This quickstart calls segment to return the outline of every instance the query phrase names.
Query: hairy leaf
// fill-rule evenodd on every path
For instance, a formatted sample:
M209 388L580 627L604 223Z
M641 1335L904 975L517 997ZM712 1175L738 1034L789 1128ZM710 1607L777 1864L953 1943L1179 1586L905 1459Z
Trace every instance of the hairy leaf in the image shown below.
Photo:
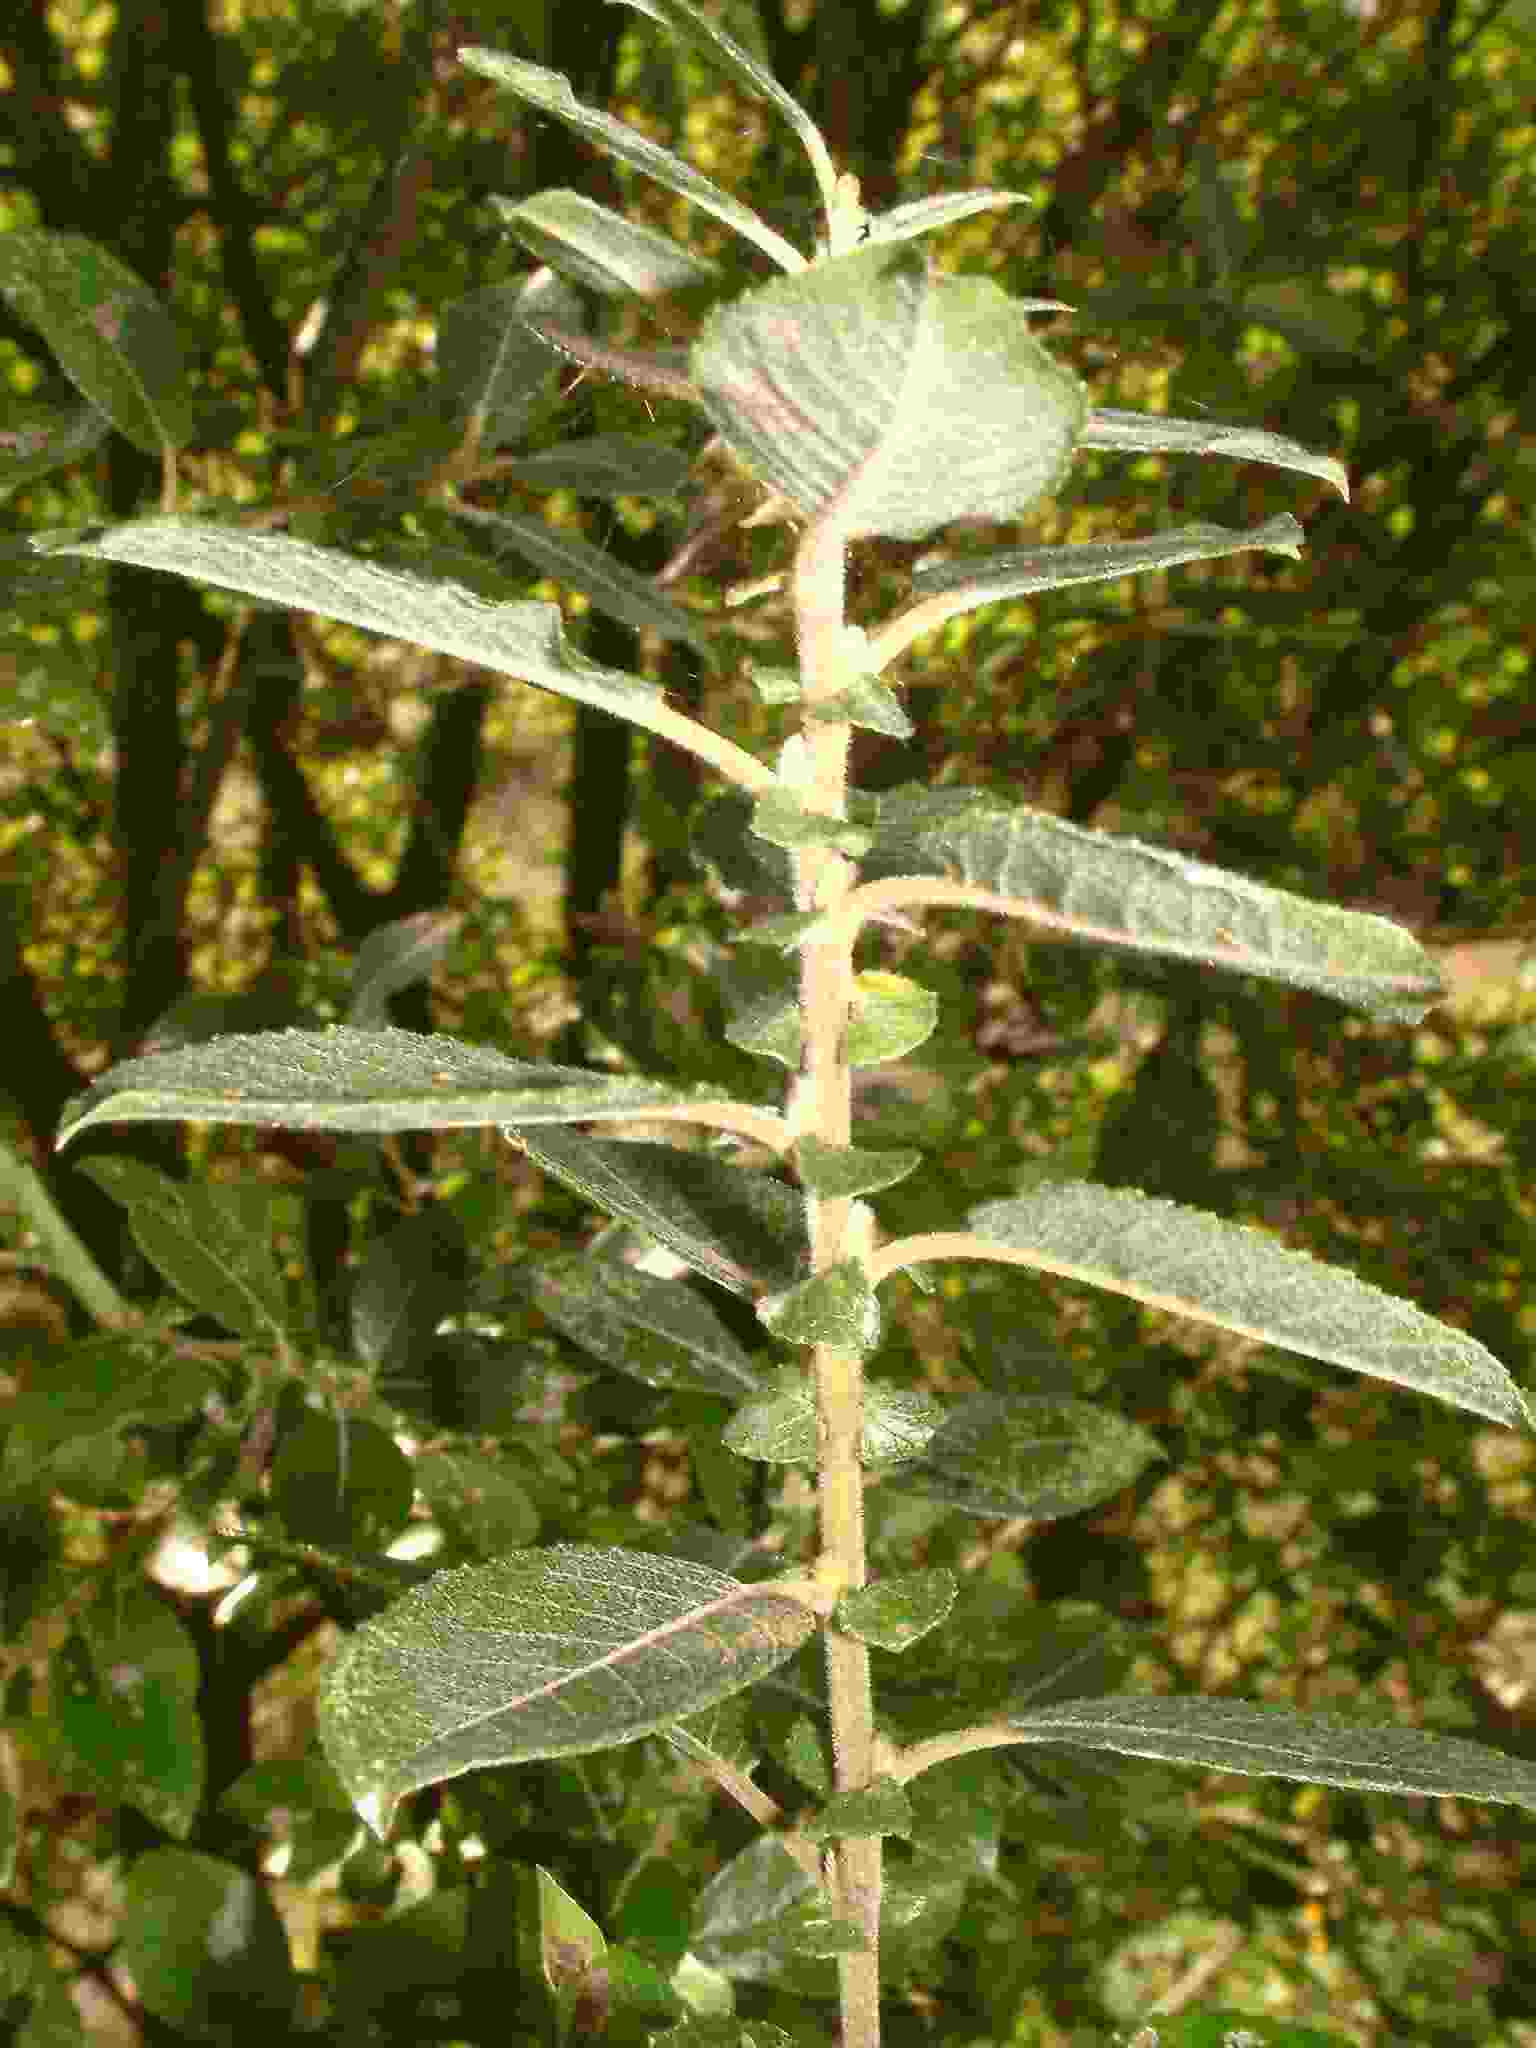
M1127 1486L1160 1451L1147 1431L1111 1412L1074 1399L1049 1396L987 1397L970 1400L952 1412L915 1461L895 1475L899 1481L974 1515L1049 1519L1082 1511Z
M740 1396L757 1392L761 1381L755 1364L717 1316L688 1286L604 1258L572 1256L541 1260L531 1271L530 1285L533 1301L575 1344L606 1363L652 1387Z
M864 246L799 276L779 279L711 312L690 355L693 376L711 420L746 467L810 517L832 511L848 535L880 534L913 540L958 517L1010 519L1054 488L1063 475L1088 405L1082 384L1031 336L1018 308L989 278L941 274L908 245Z
M565 75L489 49L468 46L459 50L460 61L470 70L492 81L596 144L602 151L676 192L765 251L786 271L802 268L805 258L760 218L701 175L692 166L639 131L605 113L578 101Z
M718 275L718 267L653 228L630 221L576 191L551 187L517 202L493 197L492 205L509 232L540 261L605 297L651 296L707 285ZM557 325L576 326L577 320L561 319Z
M1246 1701L1198 1696L1114 1695L1076 1700L1008 1719L1024 1741L1058 1743L1244 1774L1403 1794L1455 1797L1536 1809L1536 1764L1475 1743L1414 1728L1355 1721L1334 1714L1255 1705Z
M506 1132L535 1163L614 1216L642 1230L706 1277L742 1296L791 1287L803 1278L808 1258L803 1201L795 1191L761 1172L749 1171L715 1158L648 1141L619 1142L590 1139L575 1132L547 1130L536 1136L515 1128Z
M98 1122L194 1120L371 1133L663 1115L707 1094L593 1071L524 1062L438 1034L338 1026L328 1030L235 1035L123 1062L104 1073L67 1111L61 1126L61 1143Z
M914 1259L952 1256L1013 1262L1129 1296L1148 1305L1420 1391L1513 1428L1532 1423L1525 1401L1508 1372L1479 1342L1409 1304L1259 1232L1137 1192L1080 1182L1047 1182L1022 1197L981 1206L969 1216L975 1235L904 1240Z
M881 797L875 854L905 873L942 875L997 900L980 905L1094 946L1189 960L1314 990L1394 1022L1415 1022L1445 991L1434 962L1409 932L1386 919L1272 889L1173 851L1078 825L976 790L908 788ZM876 885L879 899L900 902L899 884Z
M750 1586L680 1560L574 1545L512 1556L438 1575L363 1627L348 1641L326 1681L321 1708L322 1737L330 1760L365 1818L381 1833L404 1793L484 1766L588 1752L633 1740L730 1696L776 1668L800 1647L817 1623L813 1611L767 1586Z

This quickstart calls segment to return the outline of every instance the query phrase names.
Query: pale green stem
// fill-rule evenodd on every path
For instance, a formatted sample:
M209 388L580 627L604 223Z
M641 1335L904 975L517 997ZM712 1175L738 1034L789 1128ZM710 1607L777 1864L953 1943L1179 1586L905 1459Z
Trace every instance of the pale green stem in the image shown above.
M853 984L853 924L834 921L855 880L853 864L839 853L817 847L796 855L797 906L831 913L828 935L801 948L803 1061L790 1116L795 1131L837 1146L849 1145L851 1129L851 1073L844 1051ZM862 1360L857 1354L818 1345L813 1353L818 1415L818 1498L822 1567L844 1590L863 1586L866 1575L862 1464ZM839 1840L831 1853L834 1907L864 1931L868 1951L839 1959L843 2048L879 2048L878 1946L882 1867L880 1838ZM797 553L793 583L802 690L810 703L835 691L842 652L845 534L833 521L811 526ZM866 1645L828 1625L825 1637L836 1784L839 1792L866 1786L874 1775L875 1732L869 1655ZM834 817L845 816L849 725L810 719L805 727L805 777L796 792L808 810ZM851 1201L806 1200L812 1270L821 1272L846 1257Z

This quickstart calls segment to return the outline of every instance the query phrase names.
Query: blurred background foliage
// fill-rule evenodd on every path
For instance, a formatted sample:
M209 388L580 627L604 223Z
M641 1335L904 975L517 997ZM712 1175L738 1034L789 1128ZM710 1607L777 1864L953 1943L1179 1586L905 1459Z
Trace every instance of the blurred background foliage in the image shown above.
M397 1845L363 1843L312 1743L312 1688L336 1629L411 1579L412 1538L452 1558L567 1538L708 1547L772 1525L791 1549L810 1525L794 1481L759 1498L718 1453L719 1405L591 1374L517 1283L520 1264L589 1237L591 1212L486 1139L348 1146L289 1134L115 1128L54 1159L58 1112L112 1056L210 1034L374 1012L539 1057L616 1060L765 1091L767 1070L721 1041L716 975L731 915L687 853L693 770L615 723L443 660L145 575L29 561L24 534L154 511L158 466L116 433L40 470L26 451L71 391L37 332L0 299L0 979L4 986L4 1749L0 1976L18 2039L208 2040L290 2023L346 2041L505 2040L519 1870L545 1863L606 1927L675 1961L686 1901L747 1836L658 1745L467 1781L419 1799ZM1301 562L1260 555L993 608L920 644L900 673L914 738L860 740L863 783L971 782L1406 922L1442 954L1456 997L1415 1032L1373 1028L1315 998L1032 945L1003 925L952 914L878 946L942 994L942 1032L909 1067L868 1076L864 1137L927 1148L928 1165L880 1203L888 1230L931 1229L1032 1171L1087 1173L1260 1223L1475 1332L1529 1385L1533 1058L1520 962L1536 932L1533 497L1536 492L1536 17L1527 0L728 1L727 22L811 108L873 205L976 182L1031 196L940 237L937 260L1073 306L1050 330L1098 402L1256 423L1341 455L1350 504L1256 469L1086 457L1033 532L1073 540L1296 509L1308 530ZM521 53L677 148L804 244L813 232L810 178L782 133L631 14L587 0L67 0L9 11L0 30L0 227L89 236L159 293L179 329L190 418L180 504L428 567L462 542L426 494L442 307L527 270L488 202L567 184L692 241L737 289L752 280L726 236L457 67L465 42ZM1150 1666L1251 1696L1368 1707L1536 1754L1532 1447L1412 1397L1190 1334L1130 1305L972 1270L904 1307L888 1369L945 1391L996 1385L1042 1361L1156 1429L1170 1457L1109 1512L1042 1528L959 1521L882 1484L871 1496L877 1558L962 1565L978 1618L1074 1599L1133 1627ZM1536 2043L1531 1821L1503 1810L1136 1772L1109 1827L1092 1772L1036 1776L986 1759L953 1776L957 1880L893 1997L892 2039L1085 2044L1197 1998L1310 2020L1366 2047ZM304 1341L275 1363L203 1298L183 1244L148 1253L90 1163L125 1157L223 1202L251 1185ZM720 629L721 664L635 631L506 556L501 587L560 599L587 653L647 673L748 746L777 736L740 656L782 652L786 626L770 596ZM685 502L533 493L490 464L470 495L545 516L653 575L684 538ZM652 436L693 460L704 436L685 411L564 366L525 429L524 453L581 431ZM730 485L703 470L680 599L714 621L720 585L763 575L784 539L717 519ZM142 1326L104 1331L37 1226L52 1201ZM919 549L867 544L854 564L857 617L888 609ZM681 343L697 309L681 301L622 317L620 339ZM740 2008L803 2030L815 2001L765 1983ZM374 1343L366 1310L404 1272L407 1337ZM219 1970L200 1932L238 1897L245 1935ZM470 1280L506 1267L494 1316L460 1317Z

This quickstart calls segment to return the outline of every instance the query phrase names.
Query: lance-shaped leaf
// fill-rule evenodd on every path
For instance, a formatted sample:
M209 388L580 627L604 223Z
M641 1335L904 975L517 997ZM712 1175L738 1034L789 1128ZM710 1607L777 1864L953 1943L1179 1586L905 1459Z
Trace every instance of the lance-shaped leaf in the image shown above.
M1076 1700L1009 1718L1008 1726L1027 1742L1057 1743L1238 1773L1398 1794L1457 1797L1536 1809L1536 1764L1475 1743L1414 1728L1368 1723L1325 1712L1305 1712L1218 1697L1120 1695Z
M69 379L135 446L150 454L189 444L194 431L178 330L154 293L109 250L83 236L19 228L0 237L0 289L18 315L43 335Z
M141 1251L188 1302L216 1317L231 1330L266 1342L281 1342L288 1319L286 1289L271 1246L273 1188L252 1181L202 1184L172 1180L141 1161L124 1156L105 1155L87 1160L81 1170L127 1209L129 1228Z
M808 1255L803 1202L794 1190L760 1172L749 1171L712 1157L646 1141L619 1142L590 1139L575 1132L547 1130L534 1137L525 1129L509 1129L506 1134L538 1165L612 1215L639 1228L705 1276L745 1297L792 1286L804 1276Z
M1020 1264L1130 1297L1153 1307L1429 1394L1509 1427L1530 1427L1528 1406L1508 1372L1477 1340L1344 1271L1283 1246L1262 1233L1162 1199L1083 1182L1046 1182L1020 1198L983 1205L970 1214L973 1234L934 1234L894 1241L874 1254L869 1265L876 1281L911 1259L974 1258Z
M1319 992L1393 1022L1415 1022L1445 991L1431 957L1405 929L1383 918L1272 889L1168 849L1075 825L1044 811L1011 806L984 792L908 788L881 797L875 849L887 872L943 875L960 893L903 892L900 878L864 886L852 903L882 910L909 902L963 901L1029 920L1060 936L1110 949L1193 960Z
M748 1585L684 1561L587 1546L561 1546L439 1574L357 1631L336 1659L321 1697L321 1735L328 1757L365 1819L381 1834L404 1793L484 1766L589 1752L626 1743L725 1699L769 1673L797 1651L817 1624L813 1610L766 1586Z
M910 240L970 217L979 212L1032 203L1030 195L993 188L977 188L932 196L902 204L867 219L867 242L888 242ZM1022 310L1070 310L1059 302L1029 299L1017 302Z
M922 1451L920 1459L895 1475L899 1482L977 1516L1048 1519L1078 1512L1125 1488L1160 1451L1155 1439L1139 1426L1086 1402L1054 1396L979 1397L954 1410Z
M1078 445L1083 448L1139 455L1162 452L1219 456L1228 460L1252 461L1317 477L1348 497L1348 478L1344 466L1334 458L1323 456L1284 436L1249 427L1095 407L1088 415Z
M1051 589L1165 570L1184 563L1216 559L1243 551L1265 551L1299 558L1304 535L1302 527L1290 514L1283 514L1244 532L1207 522L1171 529L1137 540L1017 549L927 561L915 568L911 585L918 602L870 637L873 656L881 666L918 636L957 616L996 602Z
M648 1386L741 1397L757 1393L761 1380L753 1361L705 1302L687 1286L608 1259L572 1256L541 1260L531 1269L530 1288L534 1302L579 1348Z
M543 520L486 512L455 499L449 502L454 515L484 528L498 549L512 550L552 577L588 595L596 607L632 628L691 645L713 666L717 655L696 615L657 591L650 581L574 533L555 528Z
M435 356L439 402L447 417L473 423L480 447L489 448L520 437L539 397L551 388L554 368L547 348L527 323L546 318L564 326L581 327L584 312L577 294L562 280L545 269L519 282L489 286L448 303L440 315Z
M358 950L346 1022L361 1028L387 1026L389 998L414 983L429 977L434 967L447 955L463 926L462 914L428 911L393 920L369 933Z
M491 204L510 233L541 261L604 297L653 296L709 285L718 275L718 267L657 230L634 223L574 191L554 187L517 202L495 197Z
M767 253L783 269L792 271L804 268L804 256L759 217L705 178L687 162L614 117L578 101L565 75L485 48L467 47L458 52L464 67L490 80L593 142L607 154L635 168L719 220Z
M540 601L493 602L451 582L432 580L280 534L189 520L144 520L76 535L33 536L35 551L158 569L296 610L312 612L478 664L617 716L669 738L752 788L769 786L773 771L665 704L660 688L635 676L588 661L566 643L558 606Z
M76 1297L98 1322L111 1324L126 1318L128 1305L63 1215L42 1177L6 1143L0 1140L0 1203L19 1213L49 1271L72 1290Z
M341 1026L324 1031L295 1030L225 1037L133 1059L109 1069L67 1111L61 1127L61 1143L98 1122L190 1120L369 1133L581 1121L660 1114L701 1100L701 1094L635 1078L513 1060L490 1048L471 1046L443 1035Z
M546 491L567 490L586 496L673 496L683 492L692 466L683 454L667 446L620 434L585 436L503 464L499 472L511 480Z
M878 533L912 540L957 517L1009 520L1054 488L1064 472L1088 407L1083 385L1034 339L1018 306L989 279L933 272L920 252L905 245L863 247L798 276L778 279L711 312L690 355L692 375L713 423L745 466L808 516L831 512L850 537Z
M748 94L771 105L800 140L810 161L825 204L829 204L838 177L824 138L807 113L760 61L690 0L625 0L629 6L655 20L700 53L706 61L721 70Z

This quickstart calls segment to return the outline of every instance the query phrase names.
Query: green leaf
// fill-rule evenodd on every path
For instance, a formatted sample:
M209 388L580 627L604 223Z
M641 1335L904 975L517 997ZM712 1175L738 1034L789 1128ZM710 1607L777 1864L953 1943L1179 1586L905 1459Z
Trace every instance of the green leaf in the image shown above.
M856 858L869 848L870 833L842 818L810 812L790 790L773 789L758 798L753 810L750 829L755 836L787 850L827 846Z
M406 1375L419 1361L443 1319L461 1304L470 1265L462 1230L452 1212L438 1205L409 1216L366 1246L356 1277L349 1308L352 1341L357 1354L383 1377Z
M27 406L14 391L7 393L7 425L0 433L0 501L40 478L80 460L94 451L110 431L112 422L92 404L57 405L39 401Z
M100 1322L119 1322L126 1314L126 1304L62 1214L41 1176L6 1143L0 1140L0 1205L15 1211L37 1242L37 1253L50 1272L73 1291L80 1303Z
M81 1170L127 1209L129 1226L137 1245L187 1302L213 1316L232 1331L267 1342L283 1342L289 1318L285 1285L271 1245L275 1189L257 1182L195 1183L173 1181L140 1161L123 1156L100 1156L87 1161ZM192 1056L180 1053L160 1056L171 1060Z
M472 424L482 450L520 439L540 399L552 393L557 382L548 347L529 327L529 321L548 320L578 329L584 323L580 297L562 279L537 272L527 279L483 288L446 304L439 315L435 359L438 399L447 418Z
M365 1419L310 1411L282 1441L271 1473L271 1501L293 1539L327 1549L357 1552L381 1550L399 1534L410 1514L414 1490L412 1465L387 1432Z
M448 501L451 513L484 529L499 555L510 548L548 576L586 594L595 607L633 629L692 646L712 667L717 663L716 651L698 615L660 593L650 579L624 567L613 555L567 530L554 527L542 519L491 513L456 499Z
M119 1586L87 1616L59 1652L52 1667L51 1722L103 1801L133 1806L170 1835L185 1838L198 1815L204 1780L204 1743L198 1703L200 1672L196 1647L176 1615L141 1586Z
M128 440L148 455L189 444L194 432L186 385L186 369L177 328L153 292L109 250L83 236L19 228L0 236L0 290L20 317L43 335L67 376Z
M856 1068L898 1060L927 1041L936 1026L939 1008L937 995L902 975L871 969L855 975L845 1043L847 1061Z
M1507 1371L1474 1339L1350 1274L1283 1246L1260 1232L1131 1191L1078 1182L1047 1182L1021 1198L988 1204L971 1213L975 1249L958 1256L1004 1259L1121 1294L1152 1306L1428 1394L1512 1428L1532 1426L1526 1403Z
M179 1355L168 1341L135 1333L112 1333L85 1339L50 1358L45 1385L15 1396L4 1409L10 1435L6 1447L6 1470L12 1481L68 1443L112 1433L133 1425L156 1427L181 1424L199 1412L215 1388L214 1371L207 1361Z
M481 1767L614 1748L731 1696L791 1657L817 1625L812 1610L768 1587L747 1585L679 1560L584 1546L562 1546L439 1574L360 1629L345 1645L323 1688L320 1729L327 1754L366 1820L381 1834L404 1793Z
M863 1354L878 1348L881 1332L880 1304L863 1266L858 1260L845 1260L806 1279L787 1291L758 1300L757 1309L760 1320L783 1342L795 1345L826 1345Z
M946 1619L956 1599L958 1583L953 1573L943 1567L888 1578L840 1597L834 1615L836 1627L864 1642L892 1652L903 1652Z
M711 1309L687 1286L603 1258L571 1256L542 1260L531 1270L530 1290L535 1303L578 1347L651 1387L742 1397L757 1392L761 1377L751 1359Z
M565 75L485 48L467 47L459 50L460 61L471 71L488 78L544 114L565 124L608 154L677 193L758 246L784 270L802 269L805 258L761 219L710 182L683 160L631 127L578 101Z
M920 600L924 630L931 630L945 620L993 603L1041 591L1159 571L1189 562L1217 559L1243 551L1266 551L1299 559L1304 536L1300 523L1284 513L1243 532L1206 522L1160 532L1143 539L1010 550L937 560L926 559L915 568L911 580L913 594Z
M892 1777L876 1778L867 1786L835 1796L803 1831L812 1841L826 1841L841 1838L896 1835L908 1838L912 1831L912 1806L903 1788Z
M632 1077L513 1060L490 1048L471 1046L442 1035L338 1026L325 1031L298 1030L231 1036L161 1054L150 1054L112 1066L67 1110L61 1125L61 1144L98 1122L190 1120L371 1133L656 1116L706 1097L709 1091L681 1089Z
M898 1664L881 1667L880 1707L904 1738L923 1736L1108 1690L1125 1683L1135 1654L1135 1632L1125 1623L1082 1600L1056 1600L1045 1606L1017 1588L991 1583L982 1572L963 1575L949 1625L918 1643Z
M349 1026L370 1029L388 1026L388 999L416 982L427 979L434 968L446 957L464 926L462 914L429 911L388 922L372 931L360 946L353 972L351 997L345 1019Z
M784 1742L782 1760L785 1766L798 1781L823 1798L830 1796L833 1780L826 1753L815 1725L807 1714L799 1714L793 1721Z
M16 2048L86 2048L87 2039L71 1997L67 1980L49 1961L46 1935L30 1939L7 1920L0 1923L0 2007L7 2021L7 2040Z
M796 1140L795 1163L802 1186L815 1197L826 1200L856 1197L883 1190L902 1181L922 1163L923 1153L913 1150L880 1151L828 1145L808 1134Z
M508 1130L530 1159L598 1206L647 1233L697 1271L740 1296L791 1287L803 1277L808 1258L803 1201L796 1191L760 1172L749 1171L708 1156L657 1143L599 1141L568 1132Z
M284 1931L264 1883L228 1862L179 1849L156 1849L138 1858L130 1870L114 1962L132 1982L138 1999L157 2019L195 2038L243 2039L266 2026L286 2036L297 1988Z
M273 1846L284 1845L288 1851L285 1878L300 1885L341 1860L361 1835L357 1818L338 1780L318 1753L299 1758L277 1759L250 1765L219 1799L219 1806Z
M450 1526L480 1553L490 1555L528 1545L536 1541L541 1520L538 1508L510 1467L481 1452L455 1447L418 1452L413 1461L414 1482L438 1520Z
M799 139L809 159L825 204L830 199L837 175L826 143L817 125L760 60L727 33L720 22L686 0L624 0L626 4L658 22L754 98L769 103Z
M1232 461L1251 461L1310 475L1327 482L1345 498L1349 496L1347 471L1336 459L1317 454L1288 438L1254 428L1095 407L1087 416L1078 445L1082 448L1140 455L1162 452L1219 456Z
M793 1069L800 1066L803 1036L799 1002L799 974L791 960L737 959L725 962L715 974L728 1010L723 1034L730 1044Z
M1035 203L1032 195L993 188L974 188L903 203L867 220L866 242L887 242L907 240L933 232L984 211ZM1071 311L1060 301L1027 298L1015 302L1021 311Z
M1167 849L1072 824L1045 812L1011 805L982 791L913 788L881 796L876 851L906 872L940 874L1002 899L984 906L1094 946L1189 960L1314 990L1388 1020L1413 1023L1445 993L1435 964L1410 933L1386 919L1271 889Z
M1511 1804L1536 1810L1536 1764L1472 1742L1412 1728L1359 1721L1324 1712L1305 1712L1201 1696L1110 1695L1009 1716L1009 1724L1028 1743L1058 1743L1254 1776L1267 1776L1353 1789Z
M1137 1425L1086 1402L1051 1396L980 1397L955 1408L925 1447L920 1460L896 1474L898 1481L977 1516L1049 1519L1080 1512L1125 1488L1160 1451L1155 1439Z
M535 1865L539 1917L538 1940L541 1967L547 1984L554 1993L580 1990L607 1955L607 1943L600 1927L544 1867Z
M864 247L798 275L774 281L712 311L690 353L691 373L712 421L742 463L811 518L827 512L851 538L873 533L913 540L958 517L1009 520L1057 487L1088 409L1084 387L1030 335L1018 308L989 278L940 273L915 249L899 244Z
M161 570L293 610L312 612L473 663L654 730L718 763L726 745L666 705L662 689L636 676L593 663L567 645L559 607L543 601L493 601L448 580L418 575L281 534L193 520L151 519L75 534L31 536L34 551Z
M616 433L582 437L502 464L499 472L512 481L548 492L564 490L591 497L648 496L668 497L683 494L692 468L685 455L667 446Z
M897 739L911 738L915 729L903 706L893 691L874 674L858 675L844 687L807 705L807 717L813 720L844 722Z
M653 296L709 286L719 275L718 266L654 229L631 221L575 191L553 187L516 202L495 197L491 203L508 231L541 262L604 297ZM579 326L581 322L561 319L561 326Z
M723 1441L738 1456L764 1462L814 1466L817 1461L816 1399L813 1384L795 1368L787 1368L775 1391L744 1404L726 1426ZM917 1456L944 1418L944 1406L924 1392L875 1383L865 1386L860 1460L868 1467L882 1466Z

